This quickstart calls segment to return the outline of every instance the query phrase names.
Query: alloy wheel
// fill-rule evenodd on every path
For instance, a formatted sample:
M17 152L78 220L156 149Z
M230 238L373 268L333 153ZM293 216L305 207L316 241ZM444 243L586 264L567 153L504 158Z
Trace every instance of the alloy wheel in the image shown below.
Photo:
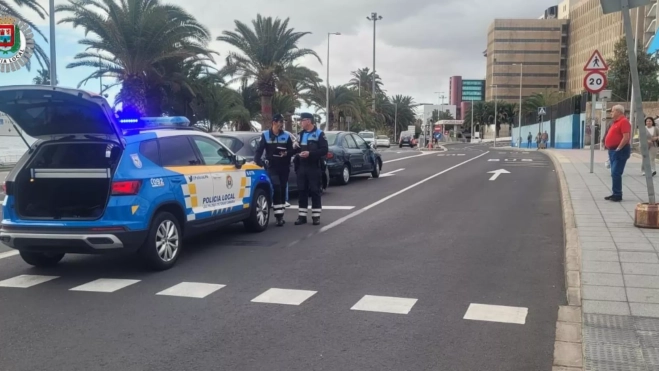
M179 234L175 223L170 220L163 220L158 227L156 235L156 248L160 259L166 262L172 261L177 255L179 248Z

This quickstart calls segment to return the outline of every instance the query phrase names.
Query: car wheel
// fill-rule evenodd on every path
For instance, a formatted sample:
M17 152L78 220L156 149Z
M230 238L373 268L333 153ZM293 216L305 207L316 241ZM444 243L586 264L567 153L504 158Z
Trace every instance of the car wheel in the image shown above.
M402 148L404 146L401 144L400 143L399 148Z
M344 163L341 174L338 178L338 181L340 185L346 185L349 183L350 177L350 169L348 165Z
M379 160L376 160L373 171L371 173L372 178L379 178L381 170L381 165Z
M52 267L56 265L61 261L65 254L63 253L48 253L34 252L20 251L20 256L26 263L36 267L40 267L44 268L48 267Z
M244 226L248 231L258 233L267 229L269 222L270 212L269 201L265 191L260 188L255 190L250 207L251 211L249 217L244 222Z
M139 254L145 264L150 268L156 270L166 270L174 266L179 257L182 248L183 238L179 222L175 216L168 212L161 212L156 215L151 224L148 235L146 240L139 250Z

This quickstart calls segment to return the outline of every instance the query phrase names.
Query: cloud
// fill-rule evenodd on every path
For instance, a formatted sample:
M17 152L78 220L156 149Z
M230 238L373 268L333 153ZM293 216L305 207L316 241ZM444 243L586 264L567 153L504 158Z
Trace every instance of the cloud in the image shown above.
M485 62L481 52L486 49L487 28L494 18L537 18L548 7L556 4L556 0L368 0L325 0L313 2L298 0L248 0L225 2L214 0L186 0L184 5L176 1L168 1L172 4L180 4L210 29L214 39L224 30L233 30L235 18L249 25L257 14L290 19L289 25L299 31L313 32L302 39L301 46L311 48L325 61L327 50L327 32L341 32L342 36L333 36L331 40L330 80L333 85L345 83L350 79L350 71L364 67L372 68L373 24L365 18L375 10L384 18L377 22L376 67L383 79L387 93L411 95L420 103L438 103L438 91L447 96L449 76L461 75L467 78L483 78L485 74ZM71 25L58 25L58 52L61 59L57 70L64 81L76 80L65 76L86 75L76 71L63 69L72 56L83 49L74 41L82 35L81 30L71 30ZM327 66L310 57L300 63L315 70L324 78ZM213 40L210 46L221 54L217 61L221 66L230 48L225 44ZM30 11L24 10L24 14L46 28L49 22L40 20ZM48 0L39 0L47 10ZM55 4L65 4L65 0L56 0Z

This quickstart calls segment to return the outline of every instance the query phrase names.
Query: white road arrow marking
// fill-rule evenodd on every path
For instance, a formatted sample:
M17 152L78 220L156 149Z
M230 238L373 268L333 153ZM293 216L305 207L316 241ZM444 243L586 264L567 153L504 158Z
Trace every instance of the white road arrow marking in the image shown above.
M510 174L510 172L504 169L500 169L498 170L487 172L493 174L489 180L492 181L496 180L501 174Z
M380 177L385 177L394 176L395 174L396 173L405 170L405 168L401 168L401 169L394 170L386 173L380 174Z

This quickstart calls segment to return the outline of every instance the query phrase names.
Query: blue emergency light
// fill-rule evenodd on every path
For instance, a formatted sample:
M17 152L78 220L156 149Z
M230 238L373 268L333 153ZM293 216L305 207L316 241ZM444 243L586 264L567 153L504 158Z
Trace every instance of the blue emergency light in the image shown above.
M123 128L128 129L167 128L165 127L185 127L190 125L190 122L188 118L181 116L175 116L171 117L146 117L127 119L120 119L119 122Z

